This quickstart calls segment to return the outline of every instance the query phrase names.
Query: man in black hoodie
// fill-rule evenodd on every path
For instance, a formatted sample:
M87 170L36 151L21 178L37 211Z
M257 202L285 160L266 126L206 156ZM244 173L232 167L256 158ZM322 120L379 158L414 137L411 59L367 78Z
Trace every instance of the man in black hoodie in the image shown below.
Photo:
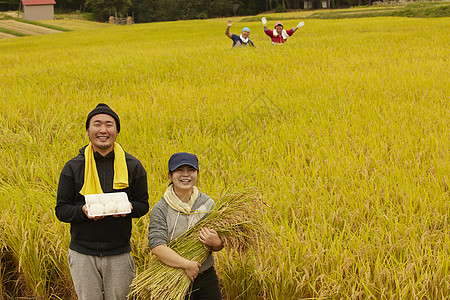
M146 214L149 209L146 171L138 160L123 150L120 145L115 142L120 130L120 120L117 114L106 104L101 103L88 114L86 122L86 130L90 141L89 145L83 147L77 156L67 162L61 173L57 191L56 216L60 221L70 223L71 238L68 258L70 270L76 293L80 300L124 300L129 292L131 283L135 275L134 263L131 254L130 240L132 225L132 218L138 218ZM89 216L84 195L113 192L125 192L130 202L130 214L117 214L110 216ZM123 178L128 178L125 182L117 183L118 174ZM123 162L121 166L117 163L121 158Z

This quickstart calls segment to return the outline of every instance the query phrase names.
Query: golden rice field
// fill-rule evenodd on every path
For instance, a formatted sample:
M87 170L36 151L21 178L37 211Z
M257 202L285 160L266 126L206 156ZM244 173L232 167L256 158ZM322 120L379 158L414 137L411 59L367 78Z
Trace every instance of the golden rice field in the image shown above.
M247 253L223 250L215 257L225 299L448 299L450 294L450 75L449 61L450 19L389 18L326 20L310 20L281 47L272 47L259 22L241 22L235 17L231 32L238 34L243 26L249 26L256 49L230 49L232 43L225 35L226 19L169 22L82 30L48 35L0 40L0 194L1 298L70 299L74 297L67 262L69 226L58 221L54 214L57 183L62 166L88 142L84 126L87 113L99 102L106 102L120 115L122 129L117 141L129 152L140 159L148 173L150 204L158 202L167 185L166 164L171 154L180 150L196 153L200 160L200 189L216 199L225 188L240 191L255 187L269 206L261 216L270 235L261 238L262 245ZM137 269L142 272L151 255L147 245L148 215L134 222L132 245ZM283 20L286 27L295 26L299 20Z

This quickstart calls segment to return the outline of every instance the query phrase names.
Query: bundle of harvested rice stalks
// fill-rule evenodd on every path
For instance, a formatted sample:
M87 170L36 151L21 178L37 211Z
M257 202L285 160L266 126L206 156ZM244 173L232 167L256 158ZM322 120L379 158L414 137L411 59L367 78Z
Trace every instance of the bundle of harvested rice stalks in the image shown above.
M261 223L261 217L264 203L256 192L246 192L239 194L227 194L220 199L212 212L194 226L182 235L171 241L167 246L171 248L181 256L187 259L203 263L209 255L210 248L201 243L198 239L198 230L203 227L211 228L217 231L223 242L225 248L231 248L237 251L244 251L257 243L259 237L264 234L265 228ZM189 289L191 281L183 269L179 268L174 268L166 265L153 256L147 269L137 275L133 281L128 299L150 299L180 300L184 299Z

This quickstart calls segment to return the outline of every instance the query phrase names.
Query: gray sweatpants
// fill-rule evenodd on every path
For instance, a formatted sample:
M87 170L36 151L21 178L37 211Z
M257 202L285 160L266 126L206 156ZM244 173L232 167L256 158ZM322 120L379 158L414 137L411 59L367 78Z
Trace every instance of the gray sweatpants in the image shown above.
M130 253L126 253L117 255L101 257L86 255L69 249L68 259L71 275L77 296L81 300L125 300L130 290L130 285L135 276L135 269L134 262Z

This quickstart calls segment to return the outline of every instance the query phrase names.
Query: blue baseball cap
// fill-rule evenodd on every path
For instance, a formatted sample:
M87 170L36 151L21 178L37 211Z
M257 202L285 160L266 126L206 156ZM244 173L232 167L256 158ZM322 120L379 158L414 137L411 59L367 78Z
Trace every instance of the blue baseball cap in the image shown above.
M173 154L169 160L168 164L168 168L170 172L174 171L178 168L184 165L187 165L199 170L198 161L198 157L194 154L183 152L179 152L181 153L177 153Z
M250 29L247 27L245 27L241 30L244 31L248 31L250 34Z

